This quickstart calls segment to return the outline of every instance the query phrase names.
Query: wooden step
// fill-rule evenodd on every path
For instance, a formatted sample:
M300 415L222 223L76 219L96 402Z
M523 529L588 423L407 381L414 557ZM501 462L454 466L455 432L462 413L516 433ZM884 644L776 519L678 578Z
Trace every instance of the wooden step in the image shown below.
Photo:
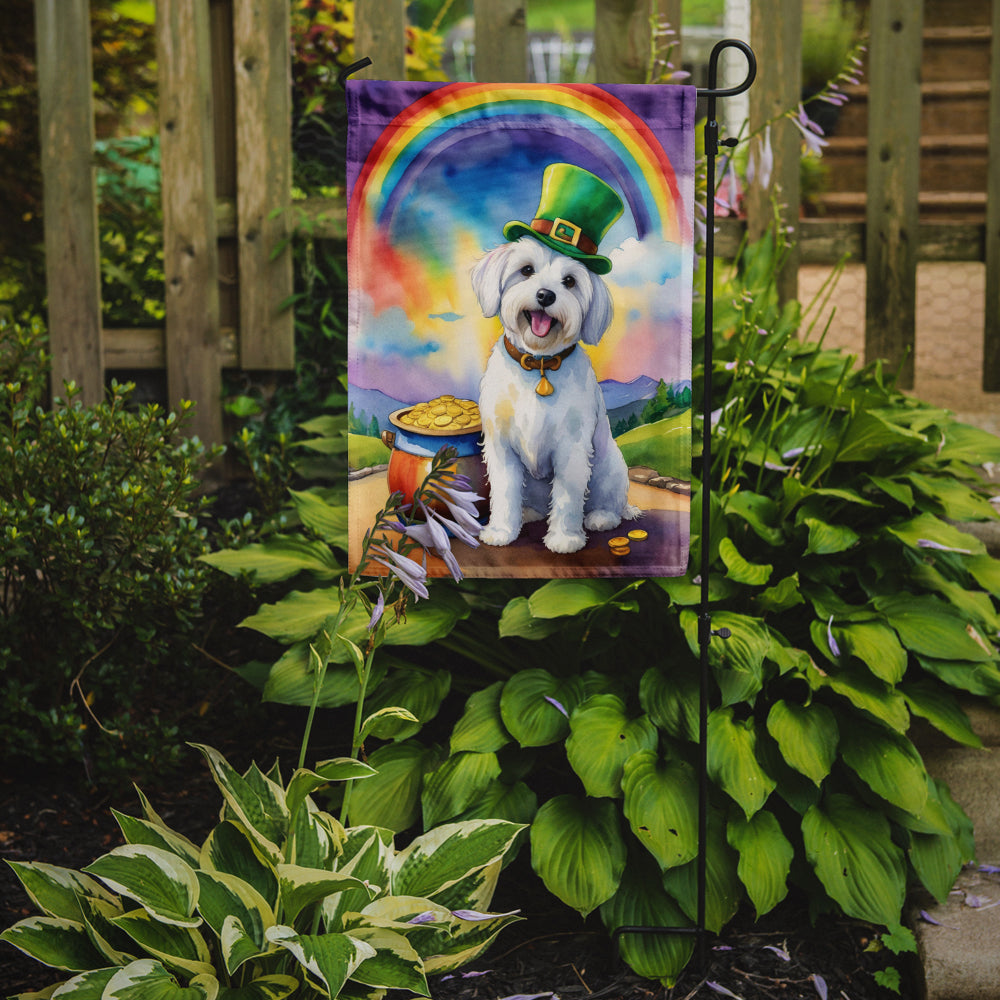
M991 0L924 0L924 27L946 26L954 24L958 21L965 25L989 25L991 21Z
M920 188L929 191L985 191L987 186L988 146L986 135L922 136L920 140ZM824 159L828 162L830 183L834 191L862 190L866 187L868 144L866 136L832 136L824 152Z
M985 217L986 201L986 192L920 192L918 201L920 218L924 220L943 220L981 223ZM867 197L863 191L848 192L830 192L817 196L815 200L819 206L823 215L830 218L864 220L866 215Z
M923 35L923 53L921 63L921 78L926 83L963 80L988 80L990 75L990 51L992 32L990 25L964 26L941 26L925 28Z

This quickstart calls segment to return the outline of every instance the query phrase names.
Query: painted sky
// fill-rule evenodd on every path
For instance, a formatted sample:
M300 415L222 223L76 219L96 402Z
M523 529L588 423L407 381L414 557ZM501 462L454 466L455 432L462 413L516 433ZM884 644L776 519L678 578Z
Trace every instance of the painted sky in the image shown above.
M501 332L497 319L483 319L468 274L482 254L503 242L502 226L515 219L529 224L538 205L543 169L552 162L572 162L600 176L620 193L627 209L601 242L600 252L614 261L607 280L615 306L615 320L599 345L588 349L599 378L627 382L643 374L668 381L690 377L693 183L693 88L674 87L533 85L419 84L349 81L349 256L351 281L349 375L351 385L381 390L406 403L447 393L475 400L487 355Z

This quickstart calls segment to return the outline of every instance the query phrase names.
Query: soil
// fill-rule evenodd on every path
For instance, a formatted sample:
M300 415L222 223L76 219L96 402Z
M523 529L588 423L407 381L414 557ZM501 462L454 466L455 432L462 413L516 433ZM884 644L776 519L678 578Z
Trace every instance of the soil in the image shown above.
M741 912L720 937L705 935L703 968L696 957L672 990L636 976L620 961L595 915L584 922L547 893L522 856L503 873L493 907L501 911L519 908L526 919L504 930L489 951L469 967L448 978L431 977L434 1000L495 1000L514 996L628 1000L683 1000L732 996L752 1000L830 997L839 1000L886 1000L893 995L875 984L874 973L892 964L903 974L901 996L918 996L910 968L884 951L866 950L876 938L871 927L855 921L825 917L811 926L803 900L789 900L759 922ZM103 794L55 775L26 777L8 775L0 780L0 859L33 860L79 869L123 841L110 808L138 816L140 810L134 793ZM213 825L221 801L206 769L192 751L192 767L147 794L166 823L198 841ZM0 944L0 996L40 988L64 978L5 944ZM0 865L0 927L5 927L35 912L10 869ZM273 720L267 745L293 747L291 724L286 717ZM249 761L245 739L218 741L219 748L237 765Z

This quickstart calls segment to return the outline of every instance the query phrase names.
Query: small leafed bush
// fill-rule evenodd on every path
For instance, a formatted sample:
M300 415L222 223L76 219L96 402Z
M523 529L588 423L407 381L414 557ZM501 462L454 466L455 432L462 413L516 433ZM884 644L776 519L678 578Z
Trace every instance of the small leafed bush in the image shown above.
M44 408L46 366L40 324L0 324L0 739L5 759L57 764L84 760L94 777L100 769L118 769L144 756L176 753L176 731L156 713L155 694L192 661L185 638L196 626L207 576L197 557L207 550L205 531L198 523L197 476L209 457L203 444L185 434L187 407L169 415L156 406L130 407L131 386L113 384L104 403L84 407L74 386L66 385L66 398Z
M370 826L346 828L316 805L310 795L331 782L369 779L374 770L353 758L339 758L296 770L286 786L275 767L265 774L255 764L241 775L215 750L201 746L225 803L219 822L200 846L166 826L142 795L143 819L115 813L127 843L102 856L81 872L42 863L10 863L41 915L27 918L4 931L1 938L52 968L75 974L59 987L58 996L115 1000L158 997L191 1000L280 1000L287 997L376 998L393 988L428 997L427 974L451 971L477 957L517 913L487 913L504 857L523 828L500 820L445 825L397 850L390 831Z

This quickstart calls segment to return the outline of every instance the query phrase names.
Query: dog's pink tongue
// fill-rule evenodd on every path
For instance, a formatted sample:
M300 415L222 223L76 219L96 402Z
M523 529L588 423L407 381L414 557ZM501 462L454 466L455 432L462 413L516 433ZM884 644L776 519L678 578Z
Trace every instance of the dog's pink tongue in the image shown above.
M530 311L532 333L538 337L545 337L548 333L552 324L552 317L543 311Z

